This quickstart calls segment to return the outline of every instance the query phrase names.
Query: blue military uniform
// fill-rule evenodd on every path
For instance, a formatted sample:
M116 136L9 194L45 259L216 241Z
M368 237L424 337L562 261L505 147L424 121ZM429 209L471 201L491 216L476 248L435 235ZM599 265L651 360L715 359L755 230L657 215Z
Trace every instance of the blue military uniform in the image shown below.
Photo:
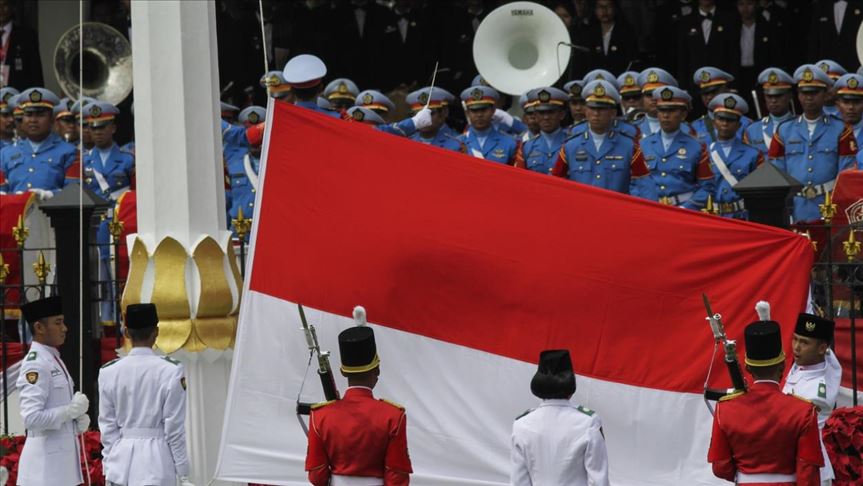
M715 175L715 192L713 196L714 209L722 216L740 219L746 219L747 215L742 198L734 191L733 187L761 164L764 160L758 150L745 144L739 138L735 137L729 140L717 140L708 146L708 154L710 158L711 169ZM738 121L748 112L748 105L744 99L734 94L726 93L715 97L708 107L715 117Z
M34 143L26 139L20 139L0 150L0 168L5 178L5 191L12 193L31 191L39 192L41 197L50 197L50 193L60 190L67 184L67 173L77 161L77 153L74 146L64 141L55 133L51 132L47 137L38 143ZM44 88L29 88L16 97L17 107L25 111L34 111L45 110L52 112L55 105L60 101L58 97ZM70 174L70 178L74 178L75 174Z
M730 74L717 68L707 66L700 68L694 73L693 82L699 86L702 94L715 94L727 89L729 84L734 81L734 77ZM713 125L713 115L709 108L707 114L700 117L691 123L690 126L696 137L701 143L708 144L716 140L716 136L715 129ZM753 121L745 116L741 118L741 127L738 131L737 136L742 139L745 130Z
M802 183L804 187L794 199L793 218L794 222L810 222L820 220L820 214L818 205L824 203L825 193L833 190L839 171L856 167L857 146L851 129L838 119L825 114L809 124L803 115L780 125L774 136L769 153L769 158L772 163ZM815 65L802 65L795 73L794 78L799 90L826 90L832 86L832 80ZM810 136L810 124L813 130Z
M0 116L4 116L11 117L13 110L12 102L13 98L19 94L19 91L14 88L8 86L0 89ZM14 143L14 136L9 138L2 138L2 134L0 134L0 149L1 149ZM8 123L12 122L10 119ZM2 190L1 186L0 190Z
M311 88L319 85L327 72L327 68L321 59L316 56L307 54L301 54L290 59L286 65L282 74L285 81L293 90ZM317 103L316 99L311 99L307 100L298 100L295 105L301 107L329 116L336 118L340 118L340 114L336 112L320 108Z
M863 99L863 76L856 74L846 74L839 78L834 85L838 98L849 100L859 100ZM855 141L859 141L863 136L863 118L851 126ZM863 169L863 151L858 150L856 155L857 169Z
M244 218L252 218L254 215L255 201L257 189L260 166L260 158L247 152L239 161L236 161L228 166L231 190L231 204L229 212L230 219L237 219L239 212L242 207Z
M390 134L409 138L416 134L417 129L413 118L407 118L399 122L387 124L375 111L369 108L358 106L353 106L346 111L347 117L350 121L358 122L373 126L377 130Z
M395 110L395 105L387 96L380 92L375 90L365 90L357 95L355 106L363 107L374 111L380 115L383 118L387 116Z
M475 157L495 162L513 165L517 165L517 142L511 137L501 132L492 125L483 131L479 131L470 125L465 133L458 138L467 148L469 154ZM468 110L479 108L489 108L493 110L499 95L496 90L487 86L476 86L465 89L461 94L461 98Z
M790 111L787 107L785 113L781 115L770 114L760 120L754 122L746 128L742 137L743 142L754 147L766 158L774 134L779 125L793 117ZM790 93L793 87L793 78L783 70L773 67L762 70L758 78L758 82L762 87L765 96L772 96Z
M652 97L652 93L657 89L666 86L678 87L678 83L673 76L663 69L655 67L651 67L642 71L637 78L637 83L641 88L644 97ZM637 124L642 139L658 132L660 129L658 118L647 113ZM688 127L681 127L681 130L688 131Z
M564 142L569 137L569 133L558 125L556 129L549 133L541 131L530 138L520 146L520 156L518 160L524 162L524 167L535 172L550 174L555 165ZM544 87L531 90L527 93L525 104L538 113L553 111L565 111L568 98L568 93L553 87Z
M447 93L437 88L425 87L407 94L406 101L410 106L413 114L423 109L427 105L430 110L447 110L446 97L447 99ZM410 136L412 140L450 150L466 153L466 148L462 142L458 140L456 136L450 135L453 132L444 130L445 122L429 139L420 132L415 133Z
M596 134L587 127L578 135L574 136L565 142L551 173L559 177L565 177L576 182L626 194L634 192L638 194L648 194L655 198L655 186L651 180L637 138L630 137L611 129L605 134ZM603 80L596 80L586 85L583 91L588 107L615 109L619 102L619 96L612 84Z
M285 81L282 71L274 70L264 74L259 81L259 84L266 89L268 96L277 99L286 99L291 93L291 86Z
M846 69L836 62L828 59L824 59L815 63L816 66L829 76L830 79L835 83L839 78L847 73ZM841 114L838 108L834 103L834 100L830 99L827 102L831 104L825 104L823 111L827 114L841 120L842 118Z
M696 138L680 130L674 133L666 133L661 130L644 139L641 145L651 176L657 187L658 201L664 204L690 209L699 210L705 207L708 197L714 193L715 184L705 148ZM691 99L685 91L671 86L666 86L652 92L659 109L687 109Z

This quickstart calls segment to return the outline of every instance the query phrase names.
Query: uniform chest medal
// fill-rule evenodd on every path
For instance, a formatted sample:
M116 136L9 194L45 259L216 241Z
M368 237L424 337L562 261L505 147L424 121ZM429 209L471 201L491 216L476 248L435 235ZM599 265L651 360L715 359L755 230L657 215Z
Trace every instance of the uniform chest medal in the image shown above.
M687 152L686 148L682 147L677 151L677 157L682 159L686 158Z
M496 149L492 152L492 156L501 158L505 156L505 152L504 150L499 148L500 149Z

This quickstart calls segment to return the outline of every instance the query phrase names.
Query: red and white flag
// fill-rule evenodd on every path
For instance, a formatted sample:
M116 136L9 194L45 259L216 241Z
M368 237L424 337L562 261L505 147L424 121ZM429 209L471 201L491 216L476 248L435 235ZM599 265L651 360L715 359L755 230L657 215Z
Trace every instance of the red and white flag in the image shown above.
M239 326L217 478L280 485L307 484L303 467L307 441L293 412L299 395L304 402L324 399L300 327L296 303L303 304L324 348L333 351L332 364L338 370L337 333L352 325L352 307L363 304L376 334L382 374L375 394L403 404L407 409L409 447L414 468L414 485L508 485L510 436L513 419L538 403L528 388L541 349L569 348L579 385L573 400L597 411L604 424L612 484L620 486L725 484L712 476L706 457L712 419L700 396L714 347L701 299L702 291L710 297L715 311L723 314L729 337L741 343L744 326L757 318L753 304L768 299L788 341L797 313L804 308L813 252L808 240L790 232L669 207L435 148L276 102L267 126L265 160ZM731 386L718 356L711 386ZM347 383L339 376L336 381L342 391Z

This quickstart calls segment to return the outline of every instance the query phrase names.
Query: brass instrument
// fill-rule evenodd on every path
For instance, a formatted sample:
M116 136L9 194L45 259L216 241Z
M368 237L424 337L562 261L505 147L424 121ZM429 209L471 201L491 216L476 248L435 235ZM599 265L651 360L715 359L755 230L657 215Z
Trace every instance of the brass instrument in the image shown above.
M121 103L131 92L133 83L132 72L132 55L130 42L119 32L107 24L95 22L86 22L71 28L62 35L55 48L53 63L56 77L64 94L73 99L78 99L83 83L83 95L117 104ZM80 77L79 66L83 62L83 81ZM83 31L83 52L79 43Z

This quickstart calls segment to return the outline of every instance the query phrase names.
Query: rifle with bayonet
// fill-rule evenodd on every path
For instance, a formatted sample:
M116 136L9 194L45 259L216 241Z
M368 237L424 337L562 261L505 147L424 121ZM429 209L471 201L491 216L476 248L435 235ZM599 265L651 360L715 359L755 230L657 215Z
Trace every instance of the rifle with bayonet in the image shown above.
M737 355L736 345L736 341L728 339L721 319L721 315L712 311L709 301L706 295L702 294L709 324L713 334L715 346L721 345L724 351L724 361L730 375L733 389L728 390L712 389L708 387L707 382L705 382L704 395L707 400L716 401L725 396L740 391L747 391L747 386L743 376Z
M336 400L340 398L339 392L336 386L332 368L329 362L330 351L321 351L314 326L309 325L306 319L302 305L298 305L299 313L306 339L308 348L310 352L310 357L317 355L318 365L318 374L323 388L324 396L327 401ZM310 415L312 404L297 401L296 411L298 415Z

